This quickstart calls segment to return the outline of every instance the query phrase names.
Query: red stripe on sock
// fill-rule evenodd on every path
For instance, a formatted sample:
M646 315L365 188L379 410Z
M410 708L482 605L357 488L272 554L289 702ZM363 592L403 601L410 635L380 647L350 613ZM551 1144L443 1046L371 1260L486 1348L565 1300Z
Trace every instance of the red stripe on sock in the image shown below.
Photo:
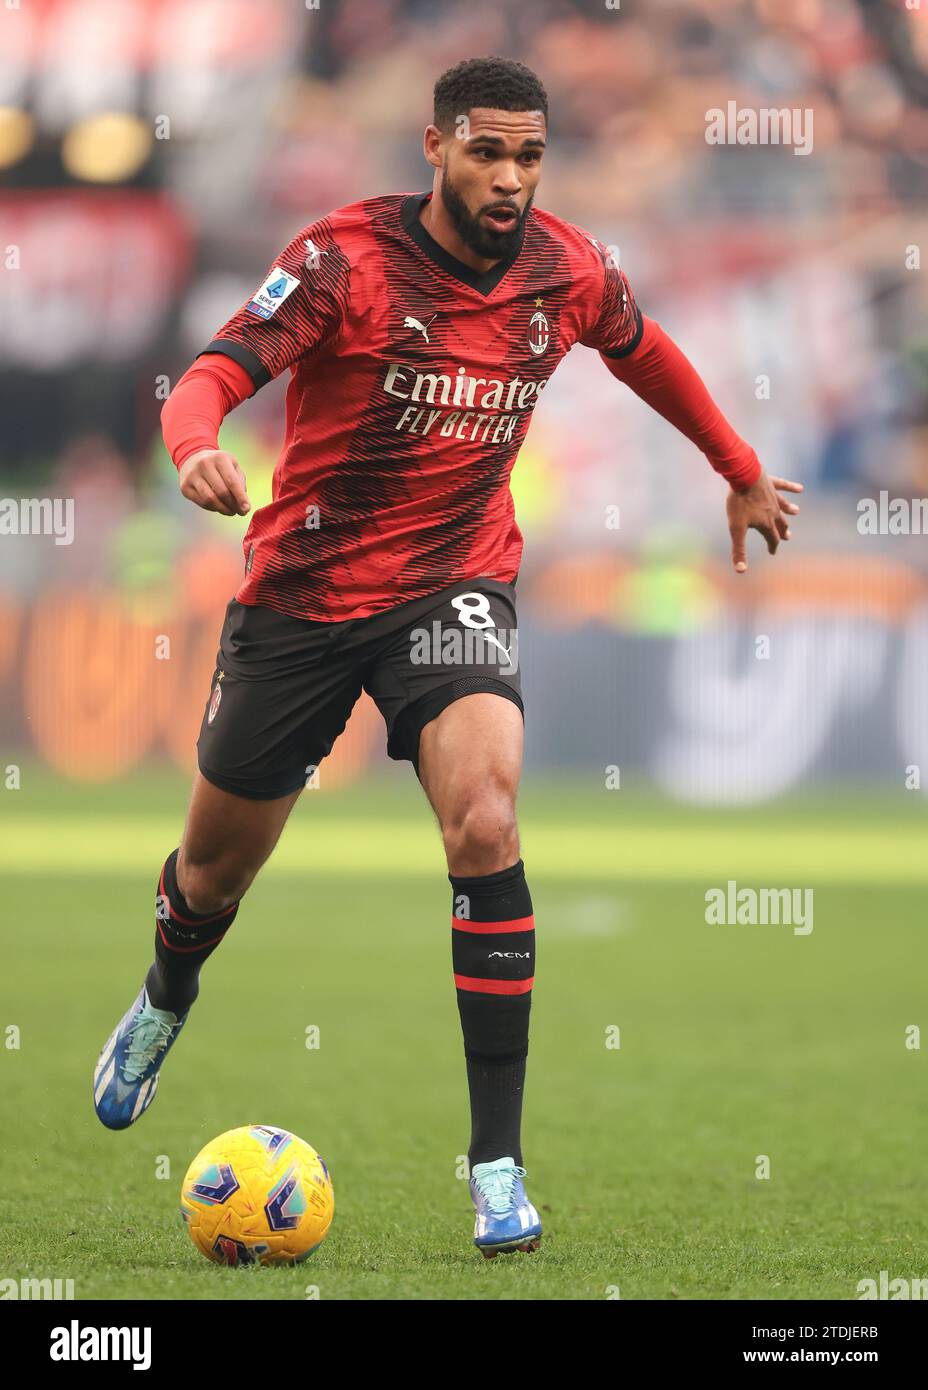
M455 974L454 978L456 987L465 991L492 994L511 995L522 994L530 991L533 987L534 977L524 980L494 980L469 977Z
M452 927L456 930L479 934L491 934L529 931L534 929L534 916L507 921L493 922L474 922L464 919L459 919L452 916Z
M171 919L186 925L207 925L220 919L228 914L234 908L238 906L237 901L214 915L196 918L187 918L175 912L168 897L169 912ZM164 893L164 865L161 871L159 882L159 896L164 897L168 896Z

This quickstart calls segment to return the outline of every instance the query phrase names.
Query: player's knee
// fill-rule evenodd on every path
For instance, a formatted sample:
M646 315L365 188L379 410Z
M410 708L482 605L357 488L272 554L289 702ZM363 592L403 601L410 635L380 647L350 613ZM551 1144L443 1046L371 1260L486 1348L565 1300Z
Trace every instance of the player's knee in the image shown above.
M226 860L201 863L185 860L182 855L178 867L178 883L189 908L198 915L219 912L237 902L244 894L254 877L252 873Z
M450 871L463 875L479 875L497 872L512 865L518 858L518 836L514 801L507 793L483 795L464 805L443 824L443 838Z

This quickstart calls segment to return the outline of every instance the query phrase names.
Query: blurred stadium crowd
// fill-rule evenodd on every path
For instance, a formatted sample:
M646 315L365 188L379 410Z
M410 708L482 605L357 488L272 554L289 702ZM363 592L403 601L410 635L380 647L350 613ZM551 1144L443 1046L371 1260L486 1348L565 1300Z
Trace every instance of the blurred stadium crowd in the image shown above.
M182 499L160 439L159 410L172 383L250 292L293 232L333 208L370 195L430 187L420 144L436 75L463 57L495 52L520 59L538 71L550 94L550 139L538 202L616 247L641 305L681 344L769 469L807 485L806 511L790 555L795 592L822 594L821 554L834 557L825 588L841 590L862 554L926 572L923 537L860 538L856 501L884 489L905 497L928 491L928 320L921 248L928 250L928 0L548 0L459 3L425 0L9 0L0 11L0 471L0 496L73 496L77 534L71 547L32 537L0 537L0 601L12 609L55 587L103 586L149 616L198 603L212 633L240 570L242 522L203 514ZM577 348L546 389L513 479L525 542L526 597L562 605L565 623L599 617L621 628L670 633L729 597L722 485L693 448L613 381L594 354ZM243 463L255 504L266 500L282 427L283 378L241 407L225 424L222 441ZM707 144L707 111L736 106L812 111L813 150L800 158L789 146ZM9 622L2 644L12 662L17 624ZM609 531L604 516L618 504L622 524Z

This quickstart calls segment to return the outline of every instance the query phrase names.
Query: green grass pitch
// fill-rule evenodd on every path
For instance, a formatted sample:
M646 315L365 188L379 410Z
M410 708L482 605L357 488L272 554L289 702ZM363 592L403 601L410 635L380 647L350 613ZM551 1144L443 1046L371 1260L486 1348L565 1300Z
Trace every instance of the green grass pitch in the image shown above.
M450 892L433 817L407 768L341 791L307 792L224 944L204 968L202 996L165 1068L155 1105L129 1132L105 1132L91 1110L91 1076L98 1049L135 994L152 954L154 881L164 855L177 844L188 793L186 779L159 770L107 787L77 787L26 767L22 790L0 792L0 875L2 879L0 1278L73 1278L76 1298L306 1299L451 1299L855 1299L858 1279L928 1276L928 1218L922 1198L928 1134L924 1051L905 1047L907 1027L927 1025L924 812L914 793L876 799L863 788L732 811L674 807L640 787L607 792L595 778L526 785L520 807L523 847L538 927L538 960L524 1124L528 1190L545 1223L540 1252L485 1262L473 1247L468 1185L455 1173L469 1134L461 1041L450 971ZM251 1121L289 1127L323 1152L336 1184L336 1219L324 1245L298 1269L219 1269L196 1253L180 1221L177 1192L189 1159L214 1134ZM814 888L814 931L798 937L787 926L707 925L704 893L732 878L741 886ZM757 1156L769 1156L770 1179L755 1177ZM319 1027L319 1049L304 1046L309 1026ZM605 1046L614 1026L622 1046Z

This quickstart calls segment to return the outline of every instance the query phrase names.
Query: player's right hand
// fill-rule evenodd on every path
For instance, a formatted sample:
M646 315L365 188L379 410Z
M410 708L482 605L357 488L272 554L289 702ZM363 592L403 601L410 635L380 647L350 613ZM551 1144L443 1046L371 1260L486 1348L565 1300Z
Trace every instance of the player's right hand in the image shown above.
M179 471L179 484L182 495L204 509L227 515L245 515L250 509L251 505L247 495L245 476L234 456L224 451L207 449L196 452L184 461Z

